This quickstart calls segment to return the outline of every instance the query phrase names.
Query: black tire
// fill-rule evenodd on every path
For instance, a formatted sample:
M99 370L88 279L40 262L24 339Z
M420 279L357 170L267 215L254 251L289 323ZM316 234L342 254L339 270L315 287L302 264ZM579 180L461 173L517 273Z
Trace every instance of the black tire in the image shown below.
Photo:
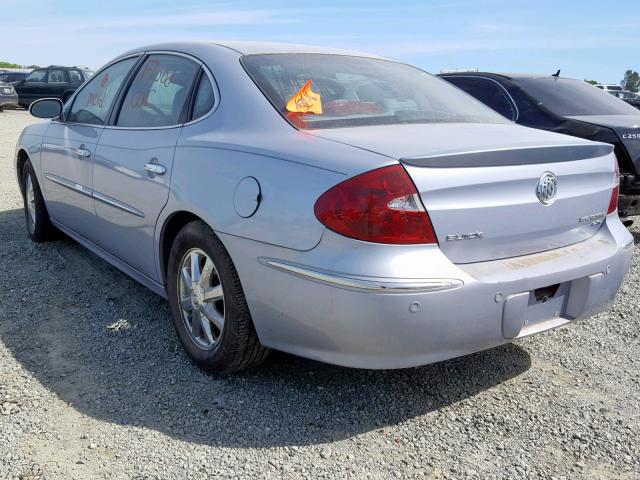
M28 159L23 166L22 175L22 190L27 231L31 239L35 242L41 243L59 238L59 233L51 223L49 217L43 197L34 171L30 161ZM31 211L28 205L28 181L31 180L33 192L33 200ZM35 220L32 217L30 211L34 212Z
M167 272L167 290L172 318L179 338L184 348L195 364L207 371L221 373L238 372L258 365L266 359L270 351L260 344L245 298L238 274L228 253L213 231L202 221L193 221L184 226L175 239L169 256ZM194 249L200 249L212 260L223 288L224 308L224 325L218 343L211 349L203 349L191 337L180 307L178 278L181 262L186 253Z

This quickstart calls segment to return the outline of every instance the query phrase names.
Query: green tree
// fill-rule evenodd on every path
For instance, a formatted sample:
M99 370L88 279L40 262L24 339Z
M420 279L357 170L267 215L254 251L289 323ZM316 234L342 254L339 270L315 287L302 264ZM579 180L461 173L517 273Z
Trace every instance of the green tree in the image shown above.
M4 61L0 61L0 68L21 68L21 65L16 64L9 62Z
M640 85L640 75L637 71L627 70L624 75L624 77L620 84L626 90L633 92L638 92Z
M30 69L34 69L41 68L37 65L30 65L26 68Z
M595 80L591 80L585 79L584 81L589 84L594 85L600 84L599 83L599 82Z

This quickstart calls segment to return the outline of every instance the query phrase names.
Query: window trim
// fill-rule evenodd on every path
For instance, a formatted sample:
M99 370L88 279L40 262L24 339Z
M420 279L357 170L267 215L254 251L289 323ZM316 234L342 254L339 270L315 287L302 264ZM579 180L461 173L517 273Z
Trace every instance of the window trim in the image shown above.
M188 121L191 119L196 96L197 96L197 92L203 73L202 67L200 68L196 76L196 79L189 94L188 99L186 106L187 107L185 120Z
M76 68L70 68L69 70L68 68L66 74L67 72L68 83L76 83L71 80L71 72L73 71L78 73L79 74L81 83L85 81L86 79L80 70Z
M62 67L50 67L48 68L47 79L47 84L56 85L66 84L70 83L69 80L68 70ZM54 70L58 70L62 72L63 81L61 82L50 82L49 80L51 76L51 71Z
M191 96L189 99L189 111L186 119L187 121L181 126L188 126L204 120L213 114L217 109L221 100L221 95L215 78L208 68L206 64L201 63L201 72L197 79L198 83L202 75L207 75L212 87L214 96L214 100L212 108L205 114L195 119L191 119L192 113L191 108L197 93L197 82L191 92Z
M112 107L109 112L105 126L104 128L114 126L121 109L128 90L140 69L148 57L146 53L140 55L137 61L132 67L122 84L115 98Z
M114 103L107 114L105 124L101 125L79 122L72 122L66 121L69 115L78 95L88 84L87 80L73 93L69 107L61 116L63 120L52 119L52 123L57 123L76 126L88 126L94 128L104 128L108 126L114 107L119 98L123 85L127 83L132 72L138 68L139 60L133 64L123 83L119 88L119 90L114 98ZM117 63L132 58L141 57L145 56L141 53L134 54L119 58L112 61L105 65L99 70L96 73L92 78L96 77L104 71Z
M191 94L189 98L188 109L186 118L187 122L184 125L194 123L203 118L211 114L215 108L217 99L217 89L215 84L207 74L206 69L201 69L198 74L196 81L193 86ZM214 97L214 103L212 109L204 114L194 119L193 117L195 105L196 100L199 89L200 83L202 79L206 74L209 81L213 91Z
M496 84L502 89L508 98L515 110L515 118L508 119L516 123L520 114L519 109L515 101L511 95L505 87L501 83L496 80L492 78L487 77L478 75L441 75L441 78L445 79L448 78L472 78L476 79L487 80ZM472 95L461 88L454 84L453 85L469 95Z
M197 58L191 55L176 51L156 50L144 52L141 61L136 65L135 72L132 70L131 74L126 83L126 88L121 91L118 96L117 101L118 108L112 112L109 124L104 127L115 130L157 130L178 128L192 124L209 117L217 108L220 102L220 97L218 88L214 78L205 64ZM214 90L214 104L212 108L208 113L197 119L186 122L188 117L184 118L182 114L179 118L179 123L171 125L151 127L147 126L139 127L128 127L115 125L128 90L138 71L149 56L154 54L180 56L188 59L196 63L199 67L191 86L190 91L186 99L185 105L190 105L194 93L194 86L199 77L200 71L204 71L208 76Z
M213 114L219 106L221 97L219 88L215 78L205 63L196 57L191 55L176 51L162 50L150 50L134 53L127 56L117 58L105 65L94 73L90 78L97 77L105 70L116 63L130 58L134 58L138 57L138 61L132 67L116 95L115 100L107 116L107 121L105 125L100 125L75 122L67 122L66 119L75 101L76 96L85 88L88 83L83 85L74 92L69 109L62 114L63 120L51 119L55 123L61 123L66 125L83 126L88 126L94 128L99 128L117 130L153 130L170 129L187 126L204 120ZM152 54L165 54L185 57L195 62L199 65L201 70L205 72L210 81L214 91L214 104L211 110L206 114L197 119L169 126L151 127L123 127L111 124L118 117L115 115L115 107L118 106L118 113L127 91L136 74L146 58ZM191 102L191 96L189 96L186 101Z

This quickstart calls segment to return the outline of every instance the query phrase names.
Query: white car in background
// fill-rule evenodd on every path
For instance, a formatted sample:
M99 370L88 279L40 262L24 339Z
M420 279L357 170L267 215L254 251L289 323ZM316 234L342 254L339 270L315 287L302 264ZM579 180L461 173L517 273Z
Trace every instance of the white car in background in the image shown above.
M621 92L624 90L621 85L611 84L597 84L596 87L605 91L609 93L616 92Z

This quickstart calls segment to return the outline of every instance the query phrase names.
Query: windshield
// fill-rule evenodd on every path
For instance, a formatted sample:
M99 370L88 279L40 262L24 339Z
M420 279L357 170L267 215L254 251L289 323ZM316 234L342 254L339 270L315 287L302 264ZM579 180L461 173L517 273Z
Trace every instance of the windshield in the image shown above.
M543 106L553 113L560 116L616 115L638 115L638 110L612 95L589 84L579 80L547 77L535 77L533 78L514 78L513 82L536 101L538 105Z
M359 57L319 54L262 54L242 56L242 63L248 73L269 100L286 119L299 128L310 129L415 123L509 123L507 120L476 100L446 82L413 67L396 62Z

